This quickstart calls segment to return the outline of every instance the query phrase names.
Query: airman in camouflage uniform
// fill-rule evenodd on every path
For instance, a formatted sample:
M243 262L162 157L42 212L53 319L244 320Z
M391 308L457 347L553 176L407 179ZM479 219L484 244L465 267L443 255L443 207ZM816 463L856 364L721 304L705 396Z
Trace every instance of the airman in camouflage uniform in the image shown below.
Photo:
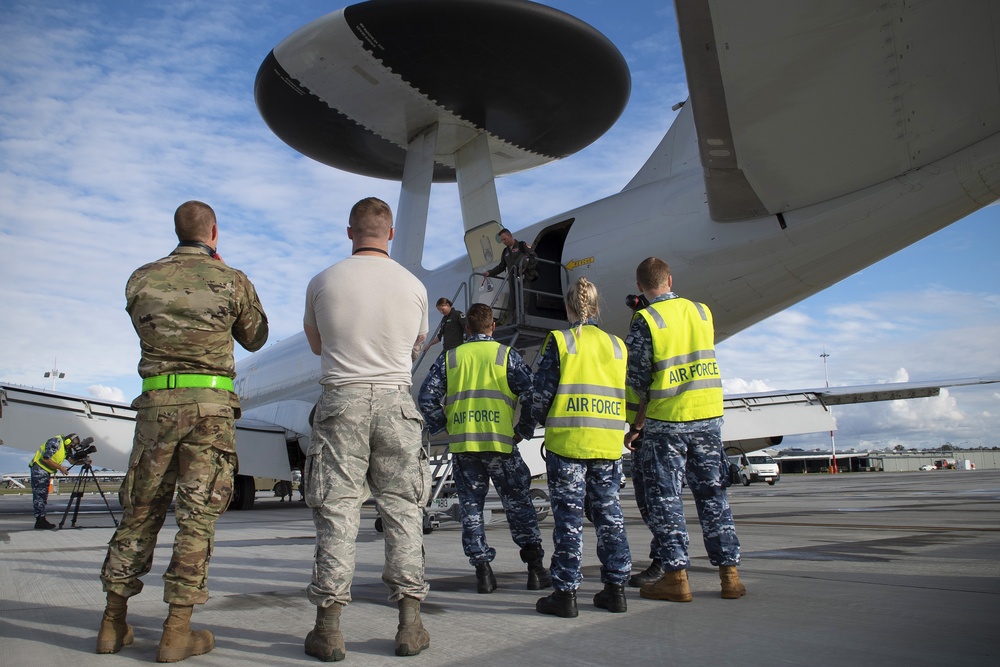
M653 534L653 547L665 573L658 581L644 584L639 591L643 597L684 602L692 600L687 578L689 538L684 517L681 493L685 479L694 497L710 562L720 568L723 598L737 598L745 594L745 588L738 578L736 567L740 561L740 547L727 497L723 474L725 457L721 437L722 417L675 421L647 418L646 409L651 396L654 373L675 361L654 356L653 334L645 318L636 312L626 342L629 353L626 383L639 401L638 414L625 440L627 446L641 434L642 444L635 454L645 488L644 496L648 518L647 524ZM666 263L650 257L638 266L637 280L652 308L655 304L681 298L671 291L672 279ZM721 382L703 410L722 416ZM667 401L683 400L685 392L698 385L694 382L679 387ZM702 315L701 326L711 326L710 312L703 304L694 304ZM714 357L714 350L698 351L699 358ZM660 336L670 336L668 326Z
M589 501L591 518L596 530L598 555L604 589L594 596L594 605L617 614L628 609L623 587L631 569L631 556L619 496L622 471L620 437L625 424L624 397L624 350L620 340L600 330L596 323L598 296L596 287L583 277L569 289L566 299L567 314L574 323L569 332L553 331L546 340L535 376L532 418L546 426L546 467L554 523L551 571L554 593L535 602L537 612L569 618L578 616L576 592L582 581L581 565L583 554L582 533L585 502ZM559 394L591 396L589 400L609 405L598 418L580 408L581 419L555 415L554 406L565 402L565 398L557 401ZM579 338L580 348L564 355L568 364L571 357L580 356L574 368L607 368L609 377L579 377L578 373L567 380L569 369L561 366L561 353L556 336ZM604 357L604 348L594 345L598 340L619 348L617 360ZM565 442L556 439L557 429L572 434ZM621 368L622 374L611 378L615 368ZM558 422L569 422L570 426L560 426Z
M306 591L316 610L315 623L304 642L305 653L324 661L343 660L347 647L339 626L342 611L350 602L355 563L355 541L359 530L361 505L370 489L383 522L386 560L381 577L400 613L394 649L397 656L417 655L431 644L420 617L420 603L430 590L424 579L423 540L423 513L430 491L430 471L421 440L423 421L409 392L412 380L411 365L428 334L426 289L414 275L388 257L388 244L393 235L391 210L383 201L370 197L357 202L350 212L348 234L353 243L352 255L314 276L307 287L303 328L311 350L321 357L322 394L317 404L303 478L306 483L306 503L312 509L317 538L312 580ZM378 302L378 307L356 307L362 293Z
M234 339L250 352L260 349L268 338L267 320L255 290L247 275L226 265L216 253L218 230L214 211L204 203L190 200L178 208L173 219L180 244L170 255L135 270L126 285L126 305L142 347L138 371L143 380L143 393L131 403L137 412L134 442L122 491L125 513L109 545L101 576L108 603L97 639L97 653L113 653L133 641L133 631L125 620L127 599L143 590L142 578L151 568L157 536L176 490L175 518L178 527L171 560L164 575L164 599L170 606L156 660L169 663L209 651L215 646L211 631L190 629L191 608L208 600L207 572L212 550L215 522L230 502L236 463L234 420L239 417L240 405L231 380L235 377Z
M509 348L503 376L510 391L520 399L521 416L514 428L513 443L504 442L501 433L511 424L490 424L476 429L476 439L465 439L465 426L448 428L454 465L453 476L460 504L463 551L476 570L478 593L491 593L497 588L497 583L490 564L495 559L496 550L487 543L483 511L491 479L503 505L512 540L520 547L521 560L528 565L528 590L540 590L551 585L551 578L543 563L544 554L536 512L530 497L531 478L529 470L517 448L517 442L533 436L532 403L532 374L518 351ZM429 433L434 434L449 426L444 405L473 396L502 402L503 388L493 374L475 365L476 357L468 358L468 375L475 383L449 388L446 364L459 362L457 354L445 351L433 364L419 391L418 403ZM485 304L473 304L466 321L470 337L457 349L466 350L465 346L493 340L491 335L495 325L490 307ZM500 419L506 419L506 413L499 409ZM499 358L484 363L498 364Z
M35 529L52 529L57 527L46 520L46 508L51 477L58 471L66 475L69 469L61 463L65 460L67 442L74 442L79 445L80 439L75 433L67 436L61 435L48 439L38 450L29 465L32 496L33 511L35 519Z

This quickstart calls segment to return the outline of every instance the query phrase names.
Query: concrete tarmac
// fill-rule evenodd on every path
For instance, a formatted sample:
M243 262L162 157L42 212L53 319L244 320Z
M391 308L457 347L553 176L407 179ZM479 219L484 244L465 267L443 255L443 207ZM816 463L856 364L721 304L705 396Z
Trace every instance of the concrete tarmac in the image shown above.
M1000 471L935 471L931 472L785 476L774 486L732 487L729 493L742 546L741 575L749 594L740 600L721 600L717 571L708 563L690 496L685 503L692 538L691 603L650 602L628 588L628 612L614 615L591 604L601 586L593 530L584 526L584 583L578 592L579 618L565 619L537 614L533 604L542 594L525 590L525 571L500 513L489 527L488 537L499 553L493 565L501 588L489 595L476 594L474 572L461 551L459 525L447 522L424 539L431 594L421 610L432 646L418 656L399 658L392 653L398 615L381 580L383 538L374 528L375 510L366 506L358 541L354 599L342 615L348 665L598 665L925 665L1000 665ZM154 662L166 606L162 601L162 574L169 559L175 524L168 518L143 592L130 600L129 615L137 640L116 655L95 655L94 645L104 601L98 575L114 524L99 495L85 496L76 526L56 531L32 531L30 496L0 496L0 667L27 665L109 666ZM209 582L211 600L195 610L194 625L215 631L216 649L184 662L191 665L307 665L319 662L303 653L303 640L315 616L303 590L310 580L315 535L310 512L300 501L282 502L260 492L254 511L227 513L219 520ZM649 534L640 519L629 485L622 494L636 572L647 566ZM52 496L48 518L57 524L70 497ZM547 554L551 553L551 515L542 522Z

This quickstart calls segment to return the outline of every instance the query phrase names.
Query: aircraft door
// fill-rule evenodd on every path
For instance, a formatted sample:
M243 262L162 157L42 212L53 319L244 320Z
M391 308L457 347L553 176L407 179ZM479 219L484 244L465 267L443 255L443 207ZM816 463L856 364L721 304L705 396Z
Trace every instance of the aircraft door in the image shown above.
M482 274L496 266L500 261L504 247L498 238L499 233L504 227L497 221L492 220L466 231L464 239L474 273ZM508 290L504 288L506 282L505 278L488 278L477 274L473 280L470 293L470 303L485 303L493 307L495 315L502 313L507 308Z

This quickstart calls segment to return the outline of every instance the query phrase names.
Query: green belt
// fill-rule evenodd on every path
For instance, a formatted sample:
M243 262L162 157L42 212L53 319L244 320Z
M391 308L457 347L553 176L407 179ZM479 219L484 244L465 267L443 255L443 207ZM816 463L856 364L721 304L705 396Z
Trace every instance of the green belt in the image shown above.
M170 374L150 377L142 380L142 391L181 388L214 388L234 392L233 380L229 377L198 374Z

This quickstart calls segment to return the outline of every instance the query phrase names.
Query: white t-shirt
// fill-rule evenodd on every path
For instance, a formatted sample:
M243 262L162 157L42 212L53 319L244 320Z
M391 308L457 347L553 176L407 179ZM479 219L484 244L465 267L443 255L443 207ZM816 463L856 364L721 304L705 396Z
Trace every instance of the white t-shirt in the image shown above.
M428 333L428 305L426 288L416 277L396 262L385 257L359 255L342 260L316 275L307 286L304 323L319 330L322 346L320 383L326 385L363 383L411 385L412 350L417 337Z

